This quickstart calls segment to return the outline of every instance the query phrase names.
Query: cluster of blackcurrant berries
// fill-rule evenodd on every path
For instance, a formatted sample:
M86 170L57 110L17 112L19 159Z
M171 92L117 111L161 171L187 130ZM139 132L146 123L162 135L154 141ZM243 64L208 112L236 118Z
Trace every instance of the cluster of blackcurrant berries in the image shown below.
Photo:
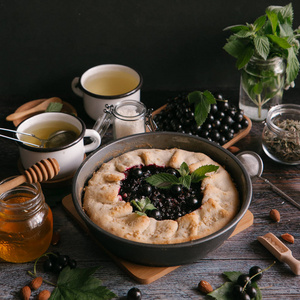
M144 180L154 174L164 173L168 173L178 177L179 175L178 171L169 167L162 167L154 165L150 165L148 166L136 166L125 171L125 179L120 182L120 189L119 194L122 198L122 200L129 202L132 200L138 200L144 197L148 197L156 209L147 211L147 215L158 220L172 219L174 220L191 212L201 206L203 196L200 187L200 183L193 183L189 190L186 188L179 185L172 185L170 189L160 189L149 184Z
M243 111L230 104L227 100L224 100L220 94L216 100L216 104L211 105L209 113L205 121L202 125L198 126L195 120L194 105L189 103L186 95L180 95L172 99L168 100L166 108L154 116L154 120L158 127L157 131L164 131L179 132L197 136L213 141L221 145L223 145L233 138L235 134L249 125L247 120L244 116Z
M256 297L257 293L257 291L251 284L251 283L261 279L262 277L262 270L259 266L254 266L250 268L249 273L250 274L243 274L239 276L237 282L233 287L232 294L234 298L234 299L241 300L250 300Z
M76 260L70 258L69 256L60 254L57 252L53 252L55 253L48 253L47 258L44 262L43 265L44 271L47 272L59 273L67 266L68 266L72 269L76 268L77 264Z

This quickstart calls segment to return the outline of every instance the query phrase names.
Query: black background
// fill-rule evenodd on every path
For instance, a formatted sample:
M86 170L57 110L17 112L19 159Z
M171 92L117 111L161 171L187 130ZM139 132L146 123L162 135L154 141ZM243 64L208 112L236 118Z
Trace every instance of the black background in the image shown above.
M223 47L230 33L222 30L228 25L252 23L256 18L264 14L266 7L270 5L286 5L290 1L208 0L106 0L54 0L50 1L34 0L25 1L15 0L0 0L0 96L19 96L29 100L51 96L74 97L70 84L73 78L80 75L89 68L99 64L112 63L128 65L141 72L144 78L143 91L165 91L208 90L239 89L239 73L235 67L235 60L224 51ZM294 29L300 25L300 1L293 2L295 16L294 21Z

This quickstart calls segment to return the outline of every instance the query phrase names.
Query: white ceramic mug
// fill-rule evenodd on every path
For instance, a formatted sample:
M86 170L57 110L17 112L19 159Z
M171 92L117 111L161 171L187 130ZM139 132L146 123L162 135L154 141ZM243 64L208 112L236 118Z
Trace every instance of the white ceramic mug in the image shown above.
M111 64L103 64L92 68L83 73L82 77L75 77L71 84L73 92L77 95L83 98L85 111L92 119L97 120L104 113L105 105L114 105L117 103L126 99L140 101L140 91L143 81L141 74L129 67L123 65ZM94 81L94 87L91 83L94 79L97 80L97 85ZM117 79L121 76L122 74L122 79ZM128 81L131 81L130 85ZM101 78L103 79L101 83Z
M52 179L55 180L72 176L83 161L84 159L85 153L95 150L101 143L101 138L97 131L91 129L87 129L83 121L77 117L69 114L58 112L45 112L31 117L20 123L16 130L19 132L28 132L29 128L37 124L41 124L49 122L61 121L67 123L68 123L78 129L79 135L73 142L65 146L53 148L40 148L28 145L22 143L18 143L21 162L24 168L27 169L37 162L49 158L54 158L58 161L60 168L59 174ZM88 137L91 139L91 143L84 145L84 137ZM18 139L22 139L22 134L16 134Z

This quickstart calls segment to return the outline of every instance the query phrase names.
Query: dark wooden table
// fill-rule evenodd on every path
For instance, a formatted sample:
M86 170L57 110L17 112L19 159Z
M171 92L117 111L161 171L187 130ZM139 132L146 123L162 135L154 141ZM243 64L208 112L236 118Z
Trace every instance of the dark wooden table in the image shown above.
M50 246L50 250L66 254L77 260L79 268L97 266L101 267L94 275L102 280L104 284L121 298L125 299L128 290L136 285L143 292L143 299L207 299L204 295L197 291L197 286L200 280L207 280L215 289L225 282L222 272L227 271L236 271L247 272L250 267L256 265L266 268L276 259L257 241L257 237L266 233L271 232L279 237L284 233L291 233L295 238L295 244L287 244L296 258L300 260L300 211L277 194L261 180L256 180L253 184L253 197L250 209L254 216L254 224L249 228L228 240L218 249L210 253L207 257L189 265L182 266L148 285L138 283L117 266L113 260L105 253L99 247L66 212L61 203L64 196L70 194L70 186L54 189L45 189L46 200L51 206L54 216L54 230L60 232L61 238L60 243L56 246ZM300 203L300 166L287 166L276 163L265 155L261 147L261 135L263 123L253 123L251 133L235 145L242 150L253 150L260 154L264 162L264 176ZM300 299L300 276L295 276L286 264L278 262L265 273L259 285L262 289L263 299ZM14 264L0 261L0 299L18 299L19 290L30 281L31 277L27 275L27 271L33 269L33 262L21 264ZM0 180L19 173L18 166L18 152L17 147L13 142L0 138ZM0 127L13 128L12 124L5 121L5 117L26 101L31 100L11 97L3 98L0 102ZM163 105L168 97L171 97L177 93L165 92L158 93L144 92L141 100L149 107L157 108ZM85 115L80 98L66 99L76 107L79 116L85 120L88 128L92 128L93 122ZM286 93L285 102L290 103L297 103L299 92L295 89ZM282 221L275 223L269 217L269 211L274 208L280 211ZM227 91L222 94L233 102L237 101L237 91ZM52 290L53 288L44 284L43 288Z

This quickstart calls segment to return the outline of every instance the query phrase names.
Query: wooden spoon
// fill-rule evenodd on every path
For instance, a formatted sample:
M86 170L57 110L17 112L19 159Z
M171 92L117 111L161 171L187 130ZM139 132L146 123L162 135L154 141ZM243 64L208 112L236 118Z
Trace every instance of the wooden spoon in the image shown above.
M55 102L62 103L62 101L60 98L56 97L52 97L44 101L38 105L32 108L20 112L16 112L6 117L6 120L9 121L13 121L18 119L23 118L26 116L36 113L44 112L46 110L50 103Z
M1 194L20 185L25 182L32 183L41 182L46 181L51 179L59 173L60 167L56 159L54 158L47 158L49 159L44 159L39 162L38 162L24 172L24 175L22 175L15 177L15 178L0 185L0 194Z
M263 236L260 236L257 238L259 242L273 254L279 261L284 262L288 264L295 275L300 275L300 261L293 257L291 250L277 238L274 234L270 233L268 233Z

